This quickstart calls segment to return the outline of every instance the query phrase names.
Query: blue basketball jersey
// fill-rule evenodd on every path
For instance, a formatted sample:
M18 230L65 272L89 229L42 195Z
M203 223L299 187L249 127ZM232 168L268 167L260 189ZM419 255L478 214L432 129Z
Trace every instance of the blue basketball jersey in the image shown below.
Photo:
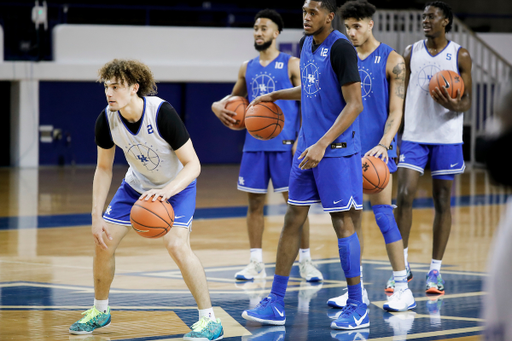
M259 96L270 93L274 91L293 87L289 77L288 68L288 63L291 56L285 53L280 53L276 59L266 66L262 66L259 60L259 56L249 61L247 67L245 76L249 102ZM280 107L284 114L285 118L284 128L278 136L270 140L265 141L254 138L247 131L243 151L284 151L291 150L293 143L297 137L300 125L299 108L299 101L279 100L274 102Z
M304 150L318 141L331 127L340 114L346 104L341 91L341 86L331 64L330 55L332 45L339 39L347 39L341 32L334 30L320 45L316 50L312 53L313 36L306 36L303 45L300 57L301 80L302 84L301 94L302 116L302 126L299 135L298 150ZM352 125L345 130L326 150L324 157L336 157L352 155L360 151L359 121L357 117Z
M386 66L389 54L394 50L386 44L381 43L368 57L362 60L358 57L358 66L361 79L361 85L363 104L364 108L359 116L360 120L361 144L361 154L365 154L369 150L378 145L383 135L386 122L388 118L389 108L389 84L386 75ZM388 151L388 157L396 157L396 149L397 137L395 135Z

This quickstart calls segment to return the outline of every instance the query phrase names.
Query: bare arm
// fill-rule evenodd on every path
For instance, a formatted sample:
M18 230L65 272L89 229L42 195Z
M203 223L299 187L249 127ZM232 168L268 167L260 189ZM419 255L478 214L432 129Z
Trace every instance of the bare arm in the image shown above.
M153 196L153 201L160 197L161 202L162 201L166 200L175 195L183 190L198 177L201 171L201 165L194 148L190 138L184 145L175 151L178 158L184 167L170 183L161 189L152 189L145 192L140 196L141 201L143 199L147 200Z
M228 126L237 121L231 117L236 114L233 112L225 109L226 103L230 97L235 96L247 97L247 92L245 76L248 61L245 61L241 66L238 73L238 77L231 94L226 96L222 99L213 103L212 104L211 108L214 113L219 119L222 123Z
M299 166L302 169L308 169L316 167L323 157L325 153L326 148L349 127L363 110L361 91L361 82L354 82L342 86L341 89L346 105L341 112L329 130L313 145L307 148L298 159L303 159Z
M405 91L405 84L406 70L404 58L394 51L388 57L386 68L386 74L389 85L389 112L382 137L378 145L368 151L365 155L380 157L387 163L388 159L388 155L387 151L393 140L400 126L403 114Z
M293 86L301 86L300 67L300 59L298 58L292 57L289 61L289 75L291 82ZM297 148L298 142L298 138L296 138L294 143L292 147L292 154L294 155ZM300 125L302 125L302 117L301 112L299 106L299 110L298 114L300 119Z
M459 72L464 83L464 92L462 95L459 90L455 99L451 98L445 88L434 90L432 95L433 99L444 107L452 111L459 112L464 112L470 109L471 105L472 85L472 75L471 77L472 61L467 49L461 48L458 53L458 64Z
M94 176L93 185L92 218L92 232L95 243L104 249L108 249L103 239L103 232L110 240L111 238L107 226L102 216L102 214L111 184L112 178L112 170L115 153L115 145L111 149L104 149L100 147L97 147L98 156L97 157L97 164Z

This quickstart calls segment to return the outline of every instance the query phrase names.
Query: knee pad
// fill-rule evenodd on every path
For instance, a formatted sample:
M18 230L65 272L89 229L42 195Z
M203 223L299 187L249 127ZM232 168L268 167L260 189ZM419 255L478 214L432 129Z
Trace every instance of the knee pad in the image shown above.
M360 259L361 255L360 246L359 240L356 232L352 236L345 238L338 239L339 250L339 254L342 268L344 272L346 278L360 277Z
M377 224L381 231L384 238L386 244L392 243L402 239L401 235L393 215L393 207L389 205L374 205L372 208L374 213Z

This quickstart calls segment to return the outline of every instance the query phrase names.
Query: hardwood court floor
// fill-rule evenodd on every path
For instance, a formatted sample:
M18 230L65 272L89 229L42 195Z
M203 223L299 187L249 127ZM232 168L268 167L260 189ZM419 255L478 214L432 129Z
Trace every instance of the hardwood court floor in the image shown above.
M327 299L341 294L346 285L339 262L336 238L328 215L314 205L310 212L312 256L326 280L316 285L301 280L297 266L293 267L286 299L287 324L283 327L265 327L245 321L240 315L243 310L253 306L270 291L278 240L286 207L281 194L269 193L267 202L263 257L267 267L267 279L246 283L235 282L233 275L247 264L249 256L245 218L247 201L246 194L236 190L238 165L204 166L198 181L197 208L191 238L192 247L205 267L216 315L222 319L227 340L401 340L406 339L433 340L449 339L470 341L479 339L482 323L479 311L484 294L482 287L490 244L509 193L492 185L484 170L468 170L456 179L453 190L453 224L450 241L444 258L442 271L446 284L446 295L439 297L426 297L423 287L431 256L433 211L430 174L421 177L414 213L409 253L414 279L409 283L418 305L414 312L390 314L381 310L386 298L383 288L391 273L382 237L366 200L363 216L364 248L363 261L365 285L370 297L370 328L350 333L330 330L330 321L340 311L326 306ZM116 253L116 273L110 297L113 320L112 325L89 336L69 336L67 329L93 302L92 260L93 243L90 231L90 216L93 167L22 169L0 169L0 340L157 340L180 339L197 319L197 310L176 266L159 240L147 240L130 231ZM124 175L126 167L116 166L109 201Z

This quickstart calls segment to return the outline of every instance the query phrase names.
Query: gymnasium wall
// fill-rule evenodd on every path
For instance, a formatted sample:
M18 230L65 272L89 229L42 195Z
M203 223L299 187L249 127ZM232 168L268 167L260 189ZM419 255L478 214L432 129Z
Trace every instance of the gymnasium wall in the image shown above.
M138 59L151 67L158 85L158 95L172 104L181 116L190 134L198 155L202 163L240 163L245 131L232 131L221 124L211 110L212 102L220 99L231 92L242 62L258 56L253 46L252 28L220 28L172 27L94 25L59 25L53 30L54 62L0 62L0 80L10 80L14 84L38 80L35 99L40 103L28 117L38 117L39 139L37 164L41 165L96 164L96 146L94 142L94 124L98 115L106 105L103 86L97 82L97 70L105 63L115 58L127 58ZM303 30L291 29L284 32L278 39L281 51L295 54ZM116 156L116 163L125 163L124 157L119 152ZM28 155L17 149L13 154ZM27 125L22 117L19 125ZM11 142L11 151L18 142ZM17 134L22 140L26 134Z

